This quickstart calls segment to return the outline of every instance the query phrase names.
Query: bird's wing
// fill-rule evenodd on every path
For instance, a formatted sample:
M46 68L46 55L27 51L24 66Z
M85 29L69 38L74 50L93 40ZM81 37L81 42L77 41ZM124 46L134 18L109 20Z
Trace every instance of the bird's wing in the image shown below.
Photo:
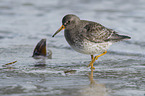
M83 32L82 36L86 39L93 42L99 43L106 42L111 40L112 36L116 36L112 34L118 34L116 32L111 29L109 29L105 27L98 23L94 23L96 22L90 24L86 24L84 28L82 34Z

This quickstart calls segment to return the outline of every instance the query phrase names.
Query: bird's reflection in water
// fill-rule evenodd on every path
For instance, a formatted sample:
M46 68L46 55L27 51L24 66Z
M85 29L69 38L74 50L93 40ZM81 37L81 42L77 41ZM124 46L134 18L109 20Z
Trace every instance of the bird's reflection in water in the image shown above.
M98 81L94 81L93 78L93 71L92 69L90 74L89 72L89 77L90 83L89 87L83 89L83 91L81 91L81 96L109 96L107 94L107 90L104 84L100 84L96 82Z

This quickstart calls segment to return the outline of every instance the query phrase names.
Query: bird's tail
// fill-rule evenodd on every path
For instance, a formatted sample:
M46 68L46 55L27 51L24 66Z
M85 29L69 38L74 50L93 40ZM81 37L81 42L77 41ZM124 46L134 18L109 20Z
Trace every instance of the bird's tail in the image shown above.
M122 40L126 40L131 39L131 37L123 35L118 35L118 39Z
M115 33L113 34L112 35L109 39L105 40L107 41L111 41L115 42L125 40L131 39L131 37L124 35L120 35L116 33Z

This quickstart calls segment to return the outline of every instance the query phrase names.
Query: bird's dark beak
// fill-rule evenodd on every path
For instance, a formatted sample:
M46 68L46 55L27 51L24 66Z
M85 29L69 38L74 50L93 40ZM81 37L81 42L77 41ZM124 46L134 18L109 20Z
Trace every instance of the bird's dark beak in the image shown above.
M63 24L54 34L52 37L53 37L62 30L66 28L65 27Z

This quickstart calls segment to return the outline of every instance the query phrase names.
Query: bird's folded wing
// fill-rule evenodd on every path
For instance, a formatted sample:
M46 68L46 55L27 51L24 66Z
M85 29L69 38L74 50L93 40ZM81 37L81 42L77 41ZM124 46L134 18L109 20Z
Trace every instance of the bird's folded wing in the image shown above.
M96 23L94 24L87 24L84 28L82 36L86 39L92 42L99 43L106 42L110 40L111 40L111 39L114 33L115 34L117 33L111 29L109 29L101 25L101 24ZM114 36L113 38L115 38Z

